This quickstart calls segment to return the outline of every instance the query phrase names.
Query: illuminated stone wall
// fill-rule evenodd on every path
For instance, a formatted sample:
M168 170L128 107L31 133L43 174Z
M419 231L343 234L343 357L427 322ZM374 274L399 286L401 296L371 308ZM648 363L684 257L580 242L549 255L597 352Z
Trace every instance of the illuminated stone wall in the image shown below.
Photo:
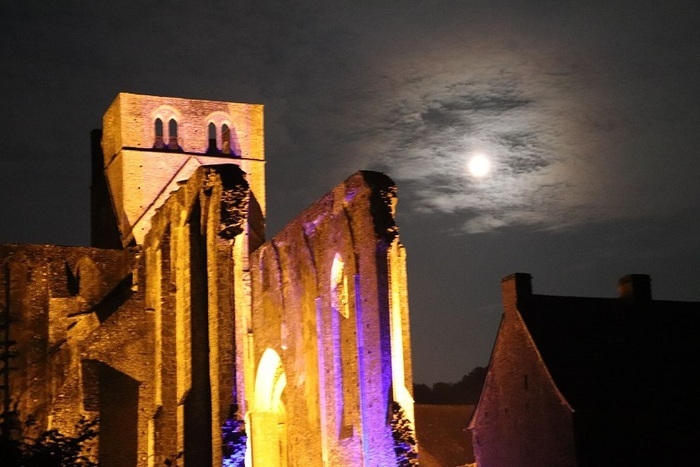
M128 412L131 418L119 420L107 417L104 433L108 437L115 434L114 425L120 425L121 432L116 435L123 448L119 455L125 463L136 463L139 421L137 411L139 397L148 398L151 389L147 383L134 392L130 380L147 381L152 368L150 364L153 340L150 334L152 317L143 313L142 295L137 292L138 254L136 250L101 250L90 248L32 245L0 245L1 280L5 287L0 295L0 308L10 314L9 328L10 338L18 343L13 348L16 355L11 362L10 384L11 396L22 418L35 417L38 423L36 429L56 428L70 434L82 414L92 417L104 415L102 403L106 400L122 405L124 413ZM107 369L112 371L112 387L120 389L108 395L99 388L109 377Z
M184 451L184 463L201 462L221 465L221 428L234 409L235 354L234 325L236 313L250 309L250 295L245 290L248 248L245 235L250 194L242 171L234 165L201 167L157 212L144 244L145 266L145 306L154 316L154 398L150 409L151 417L149 431L154 433L150 453L157 461Z
M7 290L0 299L0 308L10 310L10 338L18 342L11 380L12 399L18 402L20 415L37 417L39 429L56 428L70 434L81 415L100 416L100 436L95 451L104 466L158 465L184 451L187 464L221 465L221 427L234 411L235 368L234 317L238 306L250 310L250 296L244 284L248 242L244 242L250 194L241 170L235 165L201 167L164 202L152 220L152 227L141 249L107 250L92 248L14 245L0 245L1 279Z
M141 244L149 230L152 216L178 186L189 178L198 167L205 165L235 164L243 169L260 212L258 221L259 227L254 230L261 242L264 238L265 191L263 105L172 98L120 93L104 115L100 154L93 157L101 158L105 177L107 181L109 196L117 221L122 245ZM228 129L228 149L221 138L224 126ZM163 124L160 138L157 125L159 121ZM171 122L176 129L176 136L172 136Z
M222 428L245 421L247 466L278 466L393 465L395 461L390 425L392 400L400 403L408 419L413 422L412 383L405 258L394 221L395 187L389 177L373 172L358 172L297 217L273 240L264 244L265 199L262 106L120 94L106 112L103 133L93 132L93 243L115 249L0 244L1 309L9 314L10 339L18 341L9 390L22 416L38 418L37 429L55 428L70 433L81 415L100 418L100 434L92 452L103 466L157 466L182 453L177 465L222 465Z
M246 392L256 465L391 465L395 463L389 420L391 398L401 402L412 421L411 373L403 249L399 243L393 216L395 189L391 180L379 173L361 172L351 177L292 221L281 233L254 252L251 258L254 312L245 337L248 343L247 379Z

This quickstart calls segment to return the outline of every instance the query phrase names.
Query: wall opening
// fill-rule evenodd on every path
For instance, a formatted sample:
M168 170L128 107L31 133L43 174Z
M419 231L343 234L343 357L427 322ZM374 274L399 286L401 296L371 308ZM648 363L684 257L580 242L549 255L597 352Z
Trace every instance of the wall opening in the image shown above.
M288 455L286 417L286 410L282 396L287 383L286 376L278 353L268 347L263 354L258 365L255 382L255 403L251 421L253 425L253 449L254 465L275 465L284 467L288 466Z
M216 126L212 121L208 125L208 145L206 153L209 154L218 154L219 152L217 145L217 133Z
M340 255L336 254L334 258L331 270L331 306L333 310L340 314L345 318L349 318L348 281L345 272L344 263Z
M177 121L172 117L169 122L168 148L168 149L173 150L181 150L181 149L178 143L178 125Z
M225 154L231 154L231 133L230 129L228 125L224 124L222 127L222 152Z
M340 254L336 253L331 269L330 291L331 299L331 326L333 353L334 387L334 401L337 433L339 440L353 436L353 407L358 404L353 400L352 395L357 388L357 381L353 381L347 377L353 374L357 366L356 356L357 348L356 331L352 322L348 321L351 312L350 308L348 280L344 263Z
M99 432L99 451L100 467L129 467L137 464L138 416L139 383L127 375L105 364L95 362L98 370L99 414L100 421Z
M212 417L209 348L207 256L206 247L206 233L201 221L201 206L197 201L190 215L189 227L190 247L190 314L191 388L185 399L184 414L185 419L184 440L185 464L189 466L212 466Z
M154 123L155 129L154 127L155 134L154 149L161 149L165 148L164 140L163 125L163 121L159 118L157 118Z

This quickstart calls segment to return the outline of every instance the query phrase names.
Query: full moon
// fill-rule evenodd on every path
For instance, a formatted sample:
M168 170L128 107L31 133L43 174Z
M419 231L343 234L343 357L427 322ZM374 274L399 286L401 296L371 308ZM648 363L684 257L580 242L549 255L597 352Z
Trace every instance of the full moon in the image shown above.
M473 176L478 178L482 178L488 175L491 171L491 163L490 159L486 156L482 154L475 154L469 161L467 166L469 173Z

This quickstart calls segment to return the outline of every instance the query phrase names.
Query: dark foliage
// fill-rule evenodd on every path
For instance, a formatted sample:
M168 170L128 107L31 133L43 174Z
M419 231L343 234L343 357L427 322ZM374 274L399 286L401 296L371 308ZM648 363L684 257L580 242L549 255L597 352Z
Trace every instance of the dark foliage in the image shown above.
M424 384L414 384L414 398L416 403L423 404L451 404L458 405L462 404L471 405L476 405L480 396L487 370L485 367L476 367L467 375L463 376L461 380L455 383L449 383L439 382L434 384L431 388Z
M406 417L402 408L398 403L392 401L392 418L391 422L392 434L394 441L394 449L396 456L396 465L399 467L419 466L415 434L413 427Z
M247 435L246 435L244 422L240 420L229 418L225 422L222 428L223 446L223 467L243 467L245 459Z
M98 433L98 420L81 418L76 425L75 436L68 436L56 429L46 430L34 438L26 435L26 432L37 423L31 418L24 422L20 422L16 412L6 412L1 414L3 430L0 439L0 457L3 466L32 467L66 467L70 466L91 467L98 467L97 463L92 461L88 456L89 452L88 442L96 437Z

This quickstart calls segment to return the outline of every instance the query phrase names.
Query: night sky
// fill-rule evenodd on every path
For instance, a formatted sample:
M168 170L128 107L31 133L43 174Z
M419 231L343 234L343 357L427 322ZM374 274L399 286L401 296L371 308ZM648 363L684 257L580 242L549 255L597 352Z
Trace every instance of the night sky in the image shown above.
M384 170L399 186L398 222L407 248L415 382L457 381L475 366L487 364L500 317L500 278L514 272L531 272L535 293L613 297L618 278L629 273L651 274L654 299L700 300L700 8L690 1L345 1L143 1L125 2L0 0L0 242L80 245L89 243L90 130L101 127L101 117L118 92L265 104L269 237L316 199L359 169ZM476 180L464 167L474 152L486 153L494 167L489 177Z

